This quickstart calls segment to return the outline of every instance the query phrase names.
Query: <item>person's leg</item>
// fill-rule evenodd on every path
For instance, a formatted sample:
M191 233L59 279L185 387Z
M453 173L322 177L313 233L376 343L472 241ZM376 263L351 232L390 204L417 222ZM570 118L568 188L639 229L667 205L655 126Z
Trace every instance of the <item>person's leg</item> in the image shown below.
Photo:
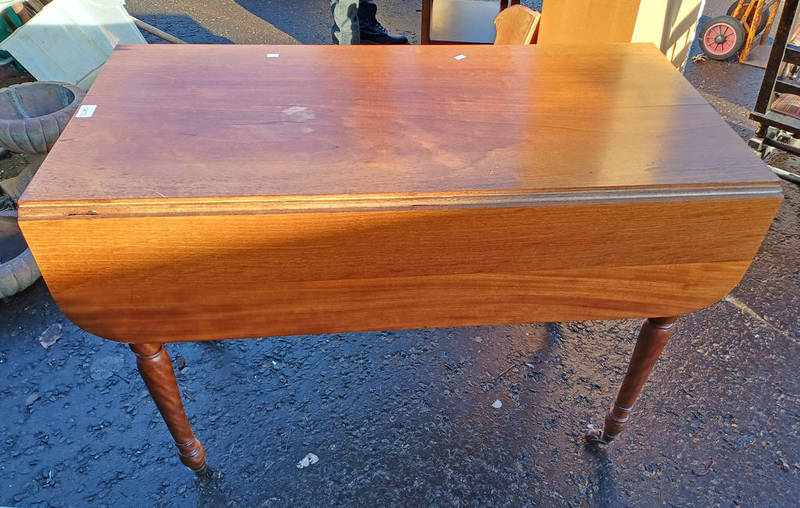
M359 28L363 30L363 28L367 27L376 20L377 6L374 0L360 0L358 7L358 11Z
M333 43L343 45L360 44L360 28L358 16L359 6L359 0L331 0L331 9L333 18L332 35ZM361 0L362 2L370 2L373 0Z
M384 27L378 22L376 17L377 7L374 0L362 0L358 6L358 17L360 32L360 39L362 43L383 44L409 44L408 39L404 36L394 36L388 33Z

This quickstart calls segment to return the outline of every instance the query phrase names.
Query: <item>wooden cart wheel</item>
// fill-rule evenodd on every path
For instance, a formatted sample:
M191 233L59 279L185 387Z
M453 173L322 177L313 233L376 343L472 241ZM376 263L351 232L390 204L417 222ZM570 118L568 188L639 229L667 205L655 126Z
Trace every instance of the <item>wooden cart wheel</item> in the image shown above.
M726 60L733 56L741 49L745 42L746 38L746 34L741 22L730 16L720 16L713 19L703 28L699 42L702 50L707 57L717 60Z

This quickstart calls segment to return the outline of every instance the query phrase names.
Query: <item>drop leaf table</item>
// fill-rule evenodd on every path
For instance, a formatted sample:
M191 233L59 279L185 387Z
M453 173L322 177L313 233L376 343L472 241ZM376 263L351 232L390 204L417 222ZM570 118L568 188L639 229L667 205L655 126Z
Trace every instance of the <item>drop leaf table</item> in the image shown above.
M777 179L653 46L636 43L586 46L399 46L118 46L21 200L19 222L48 286L63 313L83 329L104 338L129 343L146 384L177 445L182 462L195 471L205 470L205 451L189 425L165 343L283 335L551 321L646 318L621 388L595 440L608 443L625 427L631 408L679 317L714 303L738 283L752 260L783 198Z

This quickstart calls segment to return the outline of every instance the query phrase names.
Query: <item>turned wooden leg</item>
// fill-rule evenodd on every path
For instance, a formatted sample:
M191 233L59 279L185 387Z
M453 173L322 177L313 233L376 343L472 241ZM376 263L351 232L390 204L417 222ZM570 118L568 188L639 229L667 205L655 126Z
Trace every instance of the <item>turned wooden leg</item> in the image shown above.
M632 408L662 351L671 335L673 325L677 319L676 317L652 318L645 321L639 334L629 366L616 399L606 416L603 430L591 429L586 434L587 440L594 443L608 444L616 438L627 426Z
M195 437L185 412L170 357L164 348L162 344L130 344L130 347L137 357L137 366L144 381L176 444L181 462L197 473L206 472L205 450L201 442Z

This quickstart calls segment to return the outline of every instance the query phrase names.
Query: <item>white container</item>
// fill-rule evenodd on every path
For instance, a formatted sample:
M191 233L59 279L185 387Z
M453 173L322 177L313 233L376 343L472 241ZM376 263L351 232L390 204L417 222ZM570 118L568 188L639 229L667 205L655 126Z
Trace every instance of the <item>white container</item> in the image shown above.
M15 30L10 36L0 43L0 49L7 51L38 80L68 82L86 90L91 86L99 70L117 44L146 44L145 40L133 22L124 6L124 0L53 0L48 4L28 22ZM0 2L1 9L17 1Z

